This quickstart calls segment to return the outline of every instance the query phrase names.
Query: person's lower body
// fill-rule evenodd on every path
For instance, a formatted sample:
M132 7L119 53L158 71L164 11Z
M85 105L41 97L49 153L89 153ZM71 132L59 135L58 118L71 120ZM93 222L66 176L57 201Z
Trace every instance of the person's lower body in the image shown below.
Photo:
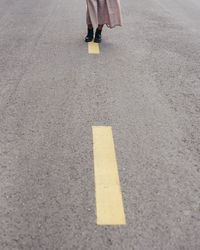
M88 34L85 39L86 42L91 41L92 41L94 34L93 28L95 31L95 33L94 42L99 43L101 42L101 35L104 24L108 22L109 21L108 17L107 10L106 0L86 0L87 4L87 11L86 20L88 27Z
M93 40L94 33L93 29L96 29L95 35L94 42L100 43L101 41L101 34L104 23L105 24L110 28L112 28L116 26L121 26L121 18L119 0L86 0L87 4L87 7L86 22L88 26L88 33L84 41L89 42Z

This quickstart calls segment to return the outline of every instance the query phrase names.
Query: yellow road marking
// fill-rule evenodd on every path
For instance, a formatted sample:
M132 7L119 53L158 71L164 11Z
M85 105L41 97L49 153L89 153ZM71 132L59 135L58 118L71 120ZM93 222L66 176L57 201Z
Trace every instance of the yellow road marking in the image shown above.
M94 43L94 41L90 42L88 44L88 53L91 54L100 54L99 44L98 43Z
M92 126L93 134L93 141L94 163L95 180L96 200L96 205L97 225L125 225L126 221L124 211L121 191L119 178L116 158L113 138L112 131L112 127L108 126Z

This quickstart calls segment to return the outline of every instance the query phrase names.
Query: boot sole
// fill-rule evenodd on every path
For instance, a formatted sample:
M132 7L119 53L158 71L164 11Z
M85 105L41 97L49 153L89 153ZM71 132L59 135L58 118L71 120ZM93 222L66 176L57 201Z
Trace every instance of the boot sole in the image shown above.
M94 43L101 43L101 41L95 41L94 39Z
M85 40L86 43L94 41L92 40L94 39L90 40Z

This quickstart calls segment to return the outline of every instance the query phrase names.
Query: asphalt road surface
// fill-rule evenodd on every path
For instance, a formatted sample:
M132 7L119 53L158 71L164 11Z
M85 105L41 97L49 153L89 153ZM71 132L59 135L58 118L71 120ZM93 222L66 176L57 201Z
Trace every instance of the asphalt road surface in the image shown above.
M86 28L85 20L86 2L78 0L0 0L0 250L7 250L55 250L105 250L200 250L200 0L121 0L123 26L110 30L105 27L99 55L90 55L84 39ZM111 126L112 128L126 220L126 226L99 226L96 221L92 126Z

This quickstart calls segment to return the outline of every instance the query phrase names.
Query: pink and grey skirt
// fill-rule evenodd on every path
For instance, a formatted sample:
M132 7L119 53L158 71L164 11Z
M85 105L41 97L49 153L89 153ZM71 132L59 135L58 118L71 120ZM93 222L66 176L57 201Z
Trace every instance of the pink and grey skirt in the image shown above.
M109 28L113 28L116 26L121 26L122 24L121 19L121 15L120 4L119 0L86 0L87 4L87 9L86 20L87 24L92 24L93 28L95 28L99 25L106 24Z

